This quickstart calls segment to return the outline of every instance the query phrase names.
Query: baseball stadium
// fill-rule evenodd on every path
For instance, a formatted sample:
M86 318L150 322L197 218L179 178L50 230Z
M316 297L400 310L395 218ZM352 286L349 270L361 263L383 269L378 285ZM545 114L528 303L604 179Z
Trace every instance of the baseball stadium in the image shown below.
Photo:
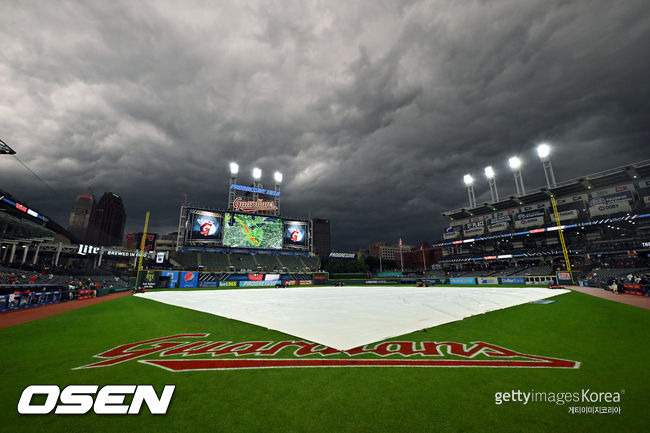
M401 267L361 274L327 273L327 260L315 253L313 219L280 214L282 173L274 174L275 188L266 190L254 170L252 183L238 181L239 165L231 163L227 204L220 209L186 202L179 205L178 232L166 250L148 234L149 213L134 248L91 246L10 191L0 191L0 320L2 380L0 432L236 431L297 432L468 431L503 432L588 431L645 431L650 422L647 400L650 388L643 372L649 358L650 305L650 161L643 161L557 183L549 159L545 159L546 186L525 190L516 162L511 161L517 184L517 194L501 198L491 182L491 201L477 204L472 176L465 177L470 205L433 216L449 226L424 247L401 252ZM404 261L404 256L423 257L422 261ZM3 143L6 155L13 150Z

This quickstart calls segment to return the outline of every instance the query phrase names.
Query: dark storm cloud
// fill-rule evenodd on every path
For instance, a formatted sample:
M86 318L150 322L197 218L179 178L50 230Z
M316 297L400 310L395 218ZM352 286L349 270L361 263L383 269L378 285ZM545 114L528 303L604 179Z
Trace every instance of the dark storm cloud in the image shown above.
M284 172L283 214L330 217L335 249L354 249L373 241L395 242L400 234L410 243L437 238L445 222L439 212L462 206L467 200L461 177L470 171L477 180L478 201L486 201L489 193L482 179L483 166L495 166L500 195L513 194L514 186L504 161L515 153L524 159L524 180L528 188L543 185L543 171L532 150L542 139L552 143L557 178L563 180L647 158L649 98L647 45L650 41L650 9L645 1L513 2L302 2L173 2L0 3L0 132L22 159L59 192L54 196L10 157L0 159L1 186L65 224L74 197L90 184L97 193L109 190L123 195L129 217L126 230L137 230L150 209L154 231L173 231L184 192L193 201L215 206L225 206L229 161L239 161L244 181L253 166L261 166L267 180L276 169Z

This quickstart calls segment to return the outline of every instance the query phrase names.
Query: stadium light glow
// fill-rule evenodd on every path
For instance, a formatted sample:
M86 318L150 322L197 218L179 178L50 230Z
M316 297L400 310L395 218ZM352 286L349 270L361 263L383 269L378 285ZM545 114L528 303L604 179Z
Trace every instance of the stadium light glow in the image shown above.
M473 179L471 175L469 174L465 174L463 178L463 181L466 186L472 185L473 181Z
M542 159L544 159L548 157L550 153L550 146L545 143L541 143L537 148L537 152L538 156Z
M239 169L239 165L237 163L233 162L231 162L230 165L230 171L232 175L236 175L237 174Z
M262 172L260 168L255 167L253 170L252 175L253 173L253 177L255 180L259 180L261 177Z
M280 172L276 171L274 174L274 179L277 184L281 183L283 179L283 174Z
M485 174L486 177L490 179L490 178L494 178L495 174L493 169L491 166L487 166L484 170Z
M521 161L518 157L514 156L516 157L511 157L508 161L510 168L514 170L519 169L521 165Z

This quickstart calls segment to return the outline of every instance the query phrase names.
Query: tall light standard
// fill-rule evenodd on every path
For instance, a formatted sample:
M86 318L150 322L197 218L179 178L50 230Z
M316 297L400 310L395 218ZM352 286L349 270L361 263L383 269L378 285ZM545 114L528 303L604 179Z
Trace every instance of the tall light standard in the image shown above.
M467 174L463 176L463 181L466 187L468 188L469 204L470 209L472 209L476 207L476 202L473 185L473 181L474 181L471 175Z
M495 203L499 201L498 193L496 185L495 177L495 173L492 167L488 166L484 169L485 175L488 179L492 202Z
M522 177L520 168L521 166L521 160L516 156L510 158L508 162L510 167L513 171L515 180L517 194L518 196L525 195L525 190Z
M229 166L230 170L230 186L229 190L228 209L233 211L233 203L235 199L236 193L235 195L235 190L233 186L237 183L237 176L239 169L239 165L235 162L231 162Z
M262 172L260 168L256 167L254 169L253 167L252 175L254 180L253 185L254 188L261 188L260 180L261 178ZM253 196L255 201L257 201L259 197L259 193L258 192L254 192Z
M543 164L547 185L549 189L557 186L551 162L549 155L551 149L549 145L545 143L543 143L537 146L537 153L539 157Z
M280 191L280 186L282 182L283 178L283 174L281 172L277 171L274 174L275 186L275 190L278 194ZM276 206L275 215L280 215L280 198L279 194L274 196L274 201Z

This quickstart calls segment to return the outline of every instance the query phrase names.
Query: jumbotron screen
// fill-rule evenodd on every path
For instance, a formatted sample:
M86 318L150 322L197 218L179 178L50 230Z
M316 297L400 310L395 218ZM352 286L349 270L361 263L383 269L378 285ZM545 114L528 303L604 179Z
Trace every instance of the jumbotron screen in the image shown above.
M283 221L278 218L235 213L224 213L223 238L223 246L235 248L251 248L274 249L282 249L283 243Z
M294 221L284 220L284 248L301 249L307 249L309 245L308 238L308 226L307 222L301 221Z
M188 238L194 241L199 241L214 242L219 240L221 236L222 216L220 213L198 210L191 210L191 229Z

